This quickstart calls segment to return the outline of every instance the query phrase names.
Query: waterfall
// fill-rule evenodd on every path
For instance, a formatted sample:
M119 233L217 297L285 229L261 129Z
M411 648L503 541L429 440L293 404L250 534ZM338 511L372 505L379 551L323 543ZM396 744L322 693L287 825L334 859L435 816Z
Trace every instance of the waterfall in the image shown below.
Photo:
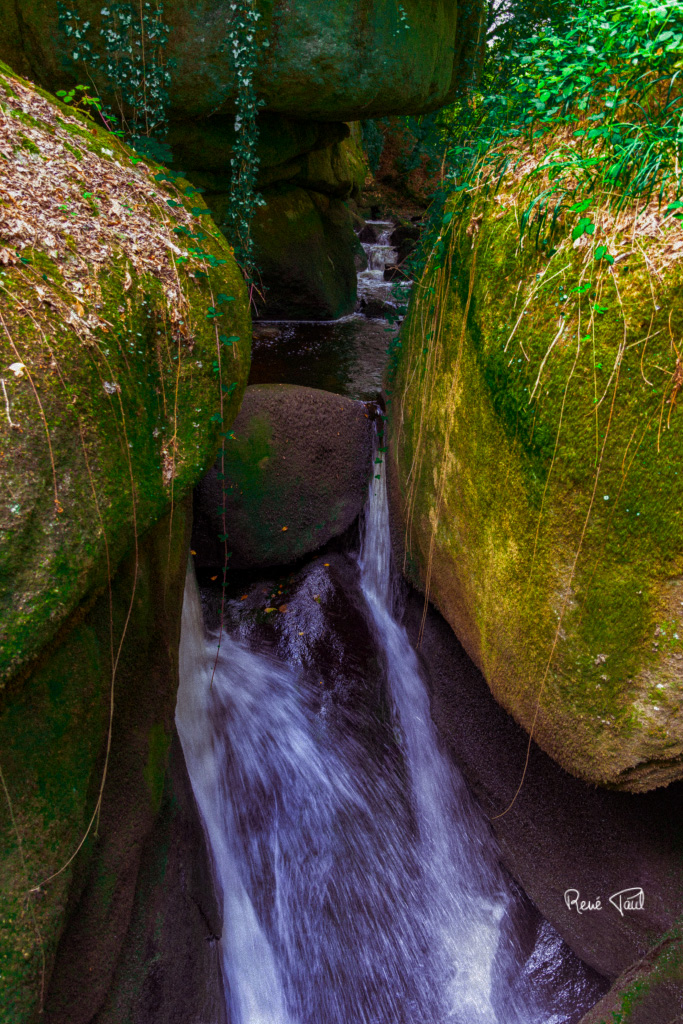
M237 825L232 794L228 791L225 758L228 753L218 731L211 728L212 721L230 713L225 700L228 688L248 717L256 691L247 692L240 684L243 676L254 677L248 653L233 644L229 653L221 654L213 682L211 652L205 643L200 600L193 570L190 565L183 606L176 722L193 788L207 836L223 905L222 960L225 986L233 1002L231 1019L242 1024L289 1024L281 982L271 947L258 919L257 912L242 874L235 839ZM259 772L258 764L246 764L243 770ZM260 680L265 688L268 678Z
M435 940L451 963L447 983L452 1019L473 1024L494 1024L499 1019L494 1004L495 975L504 973L504 965L497 963L501 924L509 899L503 875L491 854L492 842L462 778L441 751L430 711L429 699L416 656L404 628L393 618L391 604L390 535L385 463L383 459L371 484L366 509L360 561L362 588L385 656L388 684L410 779L411 800L419 831L420 856L426 878L426 899L430 902L429 913L438 930ZM523 1018L510 1006L505 1022L534 1019L528 1004Z
M393 721L387 728L393 749L367 742L377 731L373 717L354 735L354 716L336 721L321 697L320 678L311 679L294 655L307 640L293 613L279 617L286 642L277 657L248 629L224 633L218 651L216 635L205 635L199 592L190 566L184 600L176 722L211 854L217 889L223 904L222 969L230 1024L568 1024L578 1018L575 992L540 1009L529 982L529 966L552 980L554 965L567 966L560 940L548 925L527 964L512 938L510 922L518 905L498 864L495 843L463 780L441 751L417 657L404 630L392 613L389 523L383 465L369 490L359 557L360 591L355 590L377 651L371 672L382 676ZM319 595L322 568L302 569L300 607L301 615L325 615L312 598ZM572 986L559 969L557 988ZM356 570L350 556L344 563L352 575Z
M365 222L378 229L377 241L361 243L368 261L367 269L358 272L358 299L363 309L365 301L394 308L393 283L384 279L384 272L386 267L395 263L398 255L397 251L391 244L390 238L396 226L392 221L370 221ZM408 282L404 282L403 287L409 287ZM369 315L376 316L376 311Z

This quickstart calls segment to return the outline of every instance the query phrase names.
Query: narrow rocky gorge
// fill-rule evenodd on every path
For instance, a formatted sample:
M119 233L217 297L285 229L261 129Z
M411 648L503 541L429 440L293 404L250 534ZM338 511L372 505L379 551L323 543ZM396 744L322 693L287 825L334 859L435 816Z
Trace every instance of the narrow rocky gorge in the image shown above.
M550 195L564 128L525 149L518 139L472 183L450 172L446 129L429 161L404 140L445 105L471 103L494 25L479 0L187 3L139 8L80 0L73 11L31 0L0 0L0 473L0 1018L8 1024L486 1024L679 1024L683 1019L683 632L681 589L679 206L611 207L611 185L592 190L589 205L545 207L532 198L539 179ZM110 71L137 67L133 42L95 54L87 48L119 17L133 41L153 42L138 89L157 89L165 113L160 150L132 132L135 109ZM245 159L243 35L234 25L250 16L255 137ZM243 165L254 171L249 272L234 210Z

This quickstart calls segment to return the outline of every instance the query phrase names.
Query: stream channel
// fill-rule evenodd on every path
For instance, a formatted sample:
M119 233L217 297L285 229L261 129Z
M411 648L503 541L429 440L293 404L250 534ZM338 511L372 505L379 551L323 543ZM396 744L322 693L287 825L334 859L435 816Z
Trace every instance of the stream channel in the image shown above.
M359 527L303 564L245 580L222 601L215 585L188 577L183 614L177 725L210 850L224 915L221 955L227 1014L229 1024L575 1024L603 993L605 982L577 959L550 924L542 918L501 865L491 829L454 764L445 756L431 718L429 695L418 658L401 623L402 582L392 574L385 466L378 462ZM357 314L334 323L258 323L251 383L303 383L370 402L379 396L388 337L386 321ZM383 269L395 256L388 243L390 224L377 224L377 244L367 244L368 268L359 274L359 300L391 301ZM266 606L287 606L284 614L266 614Z

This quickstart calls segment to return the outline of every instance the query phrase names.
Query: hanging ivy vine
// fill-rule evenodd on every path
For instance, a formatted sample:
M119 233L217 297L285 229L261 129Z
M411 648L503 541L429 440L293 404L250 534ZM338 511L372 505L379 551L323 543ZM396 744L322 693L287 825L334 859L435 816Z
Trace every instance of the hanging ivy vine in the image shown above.
M268 39L258 40L257 24L261 17L252 0L236 0L230 5L233 15L228 31L228 41L234 64L236 79L235 141L231 161L231 181L229 211L225 225L238 260L249 283L253 286L255 271L251 223L257 208L266 202L256 189L259 162L257 147L259 133L257 115L264 102L257 97L254 82L260 52L269 46Z
M116 110L106 109L101 102L86 98L98 111L106 127L122 137L142 155L167 163L171 161L172 155L166 141L168 132L169 89L174 61L166 59L164 54L171 28L165 21L163 4L146 1L138 7L119 0L101 8L101 22L97 42L93 39L92 23L82 20L77 10L58 3L59 28L73 46L69 56L76 65L82 65L86 75L92 82L92 71L106 82Z

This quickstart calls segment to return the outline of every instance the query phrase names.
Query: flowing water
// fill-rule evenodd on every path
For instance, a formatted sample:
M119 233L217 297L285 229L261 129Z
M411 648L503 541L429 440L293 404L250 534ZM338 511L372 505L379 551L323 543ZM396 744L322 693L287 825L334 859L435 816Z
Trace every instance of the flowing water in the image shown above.
M381 391L389 341L395 330L383 317L384 311L395 307L394 284L384 280L384 269L395 261L397 253L388 241L395 226L391 221L368 221L376 229L377 241L362 244L368 263L367 268L358 273L358 312L334 321L262 321L254 325L254 333L249 384L282 383L310 386L361 400L375 400Z
M501 869L493 835L460 775L440 748L418 659L394 610L385 468L380 463L364 511L360 549L330 550L279 581L258 580L224 602L210 584L200 593L190 566L184 602L176 721L223 903L222 968L229 1024L572 1024L603 994L599 983L528 903ZM257 328L251 381L306 384L372 400L381 388L386 324L356 315L333 324L266 324ZM358 275L360 300L391 301L383 267L396 257L388 241L393 224L377 221L377 242L365 245L369 267Z
M366 505L360 555L327 556L345 564L346 582L347 613L359 647L375 644L373 658L365 659L366 694L347 700L349 712L339 715L320 675L340 672L339 662L353 660L348 651L329 669L306 669L305 644L316 642L338 647L335 625L319 602L329 562L314 561L302 574L299 589L278 621L280 644L263 639L274 618L253 611L239 597L228 603L228 633L206 636L199 593L193 574L189 574L183 611L177 725L208 840L224 910L222 961L230 1024L566 1024L579 1018L596 996L588 976L548 925L541 926L531 947L523 951L515 921L527 912L499 865L494 840L460 776L441 751L430 715L428 693L407 634L393 614L386 487L381 466ZM358 707L385 700L387 711L375 718ZM253 628L254 615L269 625Z
M363 304L369 302L391 306L395 305L392 282L384 280L384 272L387 266L394 264L397 258L397 251L392 247L390 239L396 225L390 221L377 221L365 222L375 228L377 236L376 242L362 243L368 262L367 268L358 274L358 297L362 308ZM410 287L407 281L403 287Z

